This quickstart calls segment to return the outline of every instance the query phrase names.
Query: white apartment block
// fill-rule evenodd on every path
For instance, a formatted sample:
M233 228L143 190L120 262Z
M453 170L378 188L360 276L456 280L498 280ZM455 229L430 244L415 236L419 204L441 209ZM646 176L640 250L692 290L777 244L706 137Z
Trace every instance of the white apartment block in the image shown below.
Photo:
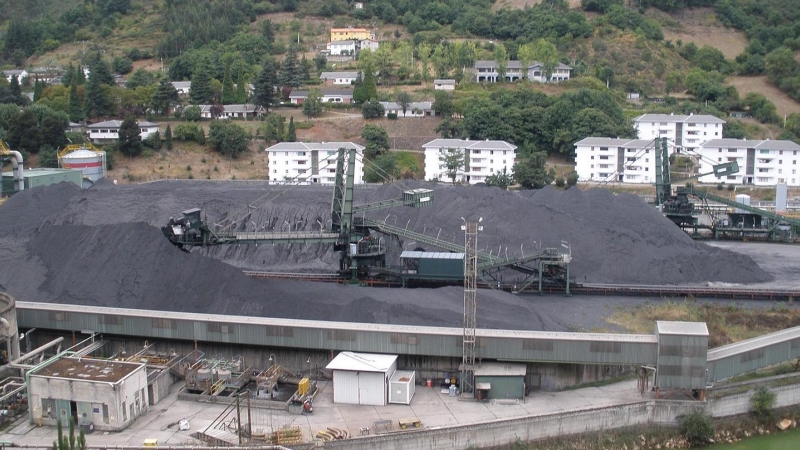
M120 127L123 121L119 120L111 120L88 125L88 138L94 143L106 143L118 140ZM159 124L145 121L137 122L142 140L146 139L152 134L159 131Z
M760 186L773 186L779 183L783 183L795 187L800 186L800 176L798 162L800 158L800 145L792 141L784 140L763 140L716 139L706 142L698 152L701 156L700 167L700 173L712 172L714 165L736 160L740 168L738 173L721 178L717 178L713 174L700 177L699 181L704 183L749 184Z
M676 148L679 153L683 151L697 151L704 142L714 139L721 139L725 121L714 116L705 115L645 114L634 119L634 125L637 131L637 138L644 140L652 140L656 138L667 138Z
M436 139L423 145L425 156L425 180L432 180L449 181L448 172L440 157L451 149L458 150L465 154L465 164L463 168L457 171L456 181L474 184L486 181L488 176L505 171L511 175L515 159L517 147L505 141L487 140L482 141L450 139Z
M654 183L656 178L655 148L652 140L596 137L588 137L575 144L576 171L580 181L636 183ZM670 155L675 151L671 144L668 149Z
M336 174L336 159L339 148L356 149L356 156L354 182L358 184L363 184L364 168L362 154L364 147L351 142L331 142L315 143L293 142L281 142L267 148L269 165L269 179L271 183L276 184L286 183L293 184L334 184ZM347 166L347 161L345 161L345 169ZM347 151L344 158L348 157Z

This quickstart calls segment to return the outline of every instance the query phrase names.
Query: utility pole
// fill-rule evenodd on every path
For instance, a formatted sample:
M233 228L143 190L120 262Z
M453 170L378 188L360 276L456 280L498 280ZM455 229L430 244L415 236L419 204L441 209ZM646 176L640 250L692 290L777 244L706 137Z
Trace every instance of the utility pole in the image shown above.
M468 222L462 217L464 224L460 227L465 233L464 278L464 306L462 360L461 369L460 387L462 396L475 396L475 380L474 371L475 367L476 329L477 285L477 235L483 228L480 224L482 217L476 222Z

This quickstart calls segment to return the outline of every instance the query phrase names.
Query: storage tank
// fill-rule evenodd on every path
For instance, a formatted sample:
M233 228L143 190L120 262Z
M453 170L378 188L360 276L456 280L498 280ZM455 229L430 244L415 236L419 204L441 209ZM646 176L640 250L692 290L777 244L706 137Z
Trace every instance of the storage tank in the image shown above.
M59 153L59 165L63 168L81 169L83 174L84 182L83 188L91 187L97 180L106 176L106 153L93 146L90 149L85 146L68 146Z
M231 370L227 368L221 368L217 370L217 378L218 380L222 380L229 381L231 378Z
M5 349L8 360L14 360L20 357L19 340L19 335L18 331L15 304L14 298L4 292L0 292L0 334L7 344Z
M211 377L211 369L207 367L203 367L197 371L197 380L200 381L205 381L210 379Z

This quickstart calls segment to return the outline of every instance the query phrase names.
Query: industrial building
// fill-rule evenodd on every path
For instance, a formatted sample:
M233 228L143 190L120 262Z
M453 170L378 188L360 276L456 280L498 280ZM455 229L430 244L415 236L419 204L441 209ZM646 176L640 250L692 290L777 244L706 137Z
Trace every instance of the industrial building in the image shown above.
M83 172L79 169L72 169L37 168L33 169L26 169L23 171L24 189L29 189L34 187L51 185L63 182L70 182L78 186L83 186ZM11 171L2 173L2 192L10 192L14 190L14 175Z
M652 140L596 137L587 137L575 143L575 152L576 170L579 181L586 181L636 183L654 183L656 174L656 166L655 149ZM670 146L670 152L674 151L674 147Z
M504 141L492 140L477 141L473 140L445 139L436 139L422 145L425 155L425 180L451 181L449 175L450 171L445 165L444 158L450 150L458 151L464 158L463 163L453 169L455 173L455 181L473 184L484 182L489 175L506 172L511 174L515 160L517 146Z
M778 184L786 184L793 187L800 186L800 174L798 174L798 160L800 160L800 145L792 141L783 140L714 139L704 143L698 152L700 156L700 172L709 174L700 177L699 181L704 183L745 184L750 184L758 186L774 186ZM736 161L741 170L737 173L721 177L715 177L712 169L713 165L732 161Z
M634 118L634 124L638 139L650 141L656 138L667 138L677 152L698 150L705 141L722 138L723 127L725 121L714 116L704 115L645 114Z
M62 357L54 362L32 369L29 374L29 383L30 421L34 424L55 425L60 420L63 426L69 426L70 418L74 418L78 426L97 430L116 431L124 429L138 417L146 412L149 404L147 390L148 382L146 364L70 357Z
M363 183L364 164L360 154L363 150L363 146L350 142L327 142L315 143L293 142L281 142L265 149L268 153L269 167L269 179L271 183L312 184L334 184L336 176L336 168L337 150L341 148L357 150L357 156L355 160L355 166L354 183L359 184Z

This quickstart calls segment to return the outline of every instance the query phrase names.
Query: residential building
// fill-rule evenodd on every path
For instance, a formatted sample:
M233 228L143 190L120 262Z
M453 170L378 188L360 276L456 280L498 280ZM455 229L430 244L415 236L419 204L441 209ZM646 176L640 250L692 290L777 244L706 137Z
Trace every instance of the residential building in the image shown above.
M734 161L738 163L739 169L738 173L721 178L717 178L713 174L700 177L699 181L704 183L749 184L760 186L773 186L779 183L783 183L795 187L800 186L800 176L798 162L800 158L800 145L792 141L784 140L746 140L722 138L705 142L698 152L700 156L700 173L706 173L713 172L713 165Z
M16 75L18 82L22 83L22 79L29 76L28 72L24 69L20 70L2 70L3 76L8 80L6 81L11 82L12 78Z
M434 79L434 90L440 90L451 91L455 90L456 82L454 79Z
M252 119L257 118L264 114L266 111L262 106L253 104L231 104L229 105L221 105L223 109L221 115L217 117L212 117L211 111L212 105L199 105L201 110L201 118L205 118L209 119L216 118L225 119L229 118L233 119L237 118L244 119Z
M350 27L346 28L331 28L330 33L330 42L349 40L360 40L373 39L374 37L373 33L369 30L364 28L355 28Z
M580 181L636 183L654 183L656 170L655 155L655 148L652 140L611 138L603 137L588 137L575 143L575 151L576 171ZM670 155L674 152L674 147L668 146Z
M666 138L673 144L678 152L687 151L696 151L706 141L722 138L723 127L725 121L714 116L705 115L644 114L634 119L634 125L637 131L637 138L645 140L653 140L657 137Z
M557 82L569 80L571 75L571 67L561 63L557 65L548 80L544 72L542 63L533 61L525 71L520 61L516 60L510 60L507 63L504 79L511 82L522 79L524 74L526 79L539 82ZM497 70L497 63L493 60L475 60L476 82L497 82L499 77Z
M171 83L176 90L180 96L185 96L189 94L190 87L191 85L191 81L173 81Z
M357 41L357 51L368 49L372 52L375 52L378 48L380 44L378 40L372 39L362 39Z
M359 72L341 71L336 71L334 72L321 72L320 78L324 84L329 85L352 85L356 81Z
M64 427L68 427L70 419L74 418L78 427L101 431L119 431L124 429L148 410L148 406L151 402L148 396L148 377L146 364L84 358L63 357L49 364L37 366L29 373L29 422L33 424L54 426L60 421Z
M434 115L431 102L413 102L408 105L404 114L402 106L395 102L380 102L380 104L384 106L385 111L385 115L392 113L396 114L398 118L413 117L421 117Z
M337 153L340 148L351 149L356 149L356 154L354 182L358 184L363 183L364 168L362 156L363 146L350 142L329 142L315 143L293 142L281 142L267 148L269 165L269 179L271 183L278 184L284 183L299 184L331 184L335 183Z
M356 54L357 44L357 40L345 40L341 41L332 41L327 44L327 49L330 55L335 56L353 56Z
M88 125L88 136L92 143L105 143L118 140L118 135L122 120L111 120ZM159 124L144 121L142 122L136 122L140 130L140 135L143 140L148 138L151 134L159 131Z
M479 141L473 140L443 139L436 139L423 145L425 156L425 180L432 180L449 181L448 171L441 158L451 149L459 151L464 155L465 161L463 167L456 172L456 181L474 184L486 181L488 176L505 171L510 174L514 165L517 146L504 141L490 140Z
M60 78L64 71L59 67L35 67L31 69L28 75L33 80L37 79L42 82L50 84L58 82L56 80Z
M353 89L320 89L321 101L324 103L352 103L353 99ZM311 92L307 90L293 90L289 96L291 104L302 104Z

